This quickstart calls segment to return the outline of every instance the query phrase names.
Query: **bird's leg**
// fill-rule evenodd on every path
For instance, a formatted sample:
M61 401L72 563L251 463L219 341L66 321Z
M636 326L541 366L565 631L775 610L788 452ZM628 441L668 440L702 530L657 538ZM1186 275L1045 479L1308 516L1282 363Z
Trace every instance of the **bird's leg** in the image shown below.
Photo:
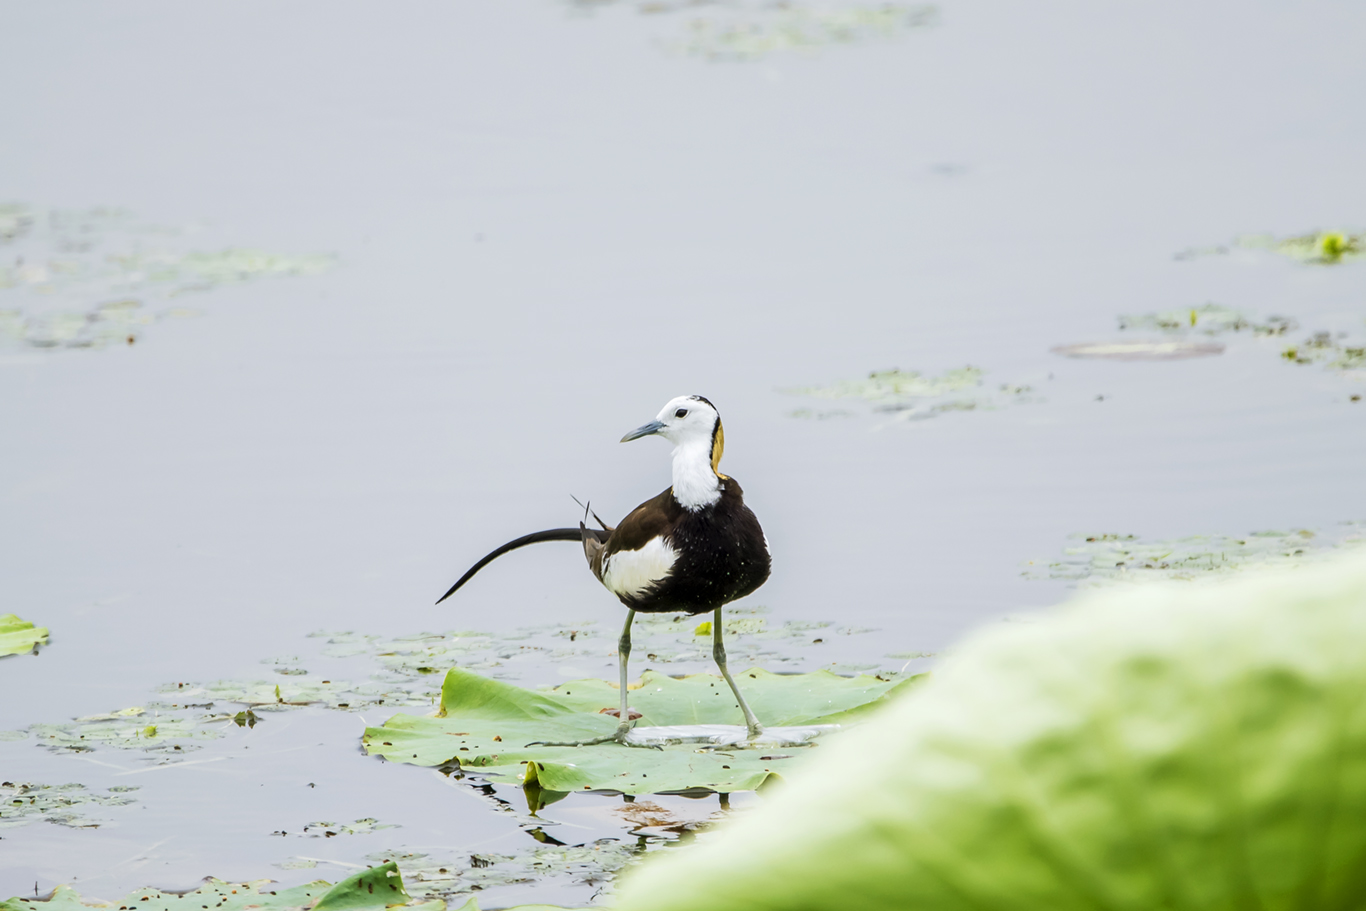
M629 719L628 693L628 661L631 649L631 642L630 631L636 611L632 609L628 609L627 617L619 641L619 667L620 705L619 724L615 738L621 741L633 726L633 722Z
M628 661L631 648L630 630L636 611L628 608L627 618L619 642L619 669L620 695L619 724L614 734L607 736L583 741L565 742L534 742L526 746L586 746L614 742L629 746L648 746L644 744L633 744L626 739L634 724L630 719L628 681ZM656 745L649 747L659 749Z
M713 657L724 678L730 687L746 720L749 739L755 739L764 729L746 702L728 669L723 639L722 608L717 608L714 613L713 630Z

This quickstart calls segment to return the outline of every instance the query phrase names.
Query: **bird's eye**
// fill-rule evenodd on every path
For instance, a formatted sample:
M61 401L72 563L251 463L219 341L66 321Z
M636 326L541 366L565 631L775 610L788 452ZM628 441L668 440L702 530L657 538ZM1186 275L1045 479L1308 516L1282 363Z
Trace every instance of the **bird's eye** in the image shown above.
M684 418L688 413L687 409L681 408L675 412L675 418Z

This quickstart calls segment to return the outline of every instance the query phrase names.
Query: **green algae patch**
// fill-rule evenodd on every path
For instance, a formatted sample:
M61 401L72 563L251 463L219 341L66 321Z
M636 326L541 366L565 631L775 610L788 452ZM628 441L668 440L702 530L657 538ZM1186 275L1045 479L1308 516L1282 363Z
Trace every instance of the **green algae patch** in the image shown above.
M933 376L897 368L874 371L863 379L837 381L828 385L784 388L777 391L785 394L825 400L838 399L860 400L870 406L873 412L891 415L897 420L919 420L955 411L993 410L1007 405L1034 401L1032 387L1025 385L1003 384L993 388L985 382L985 370L969 365ZM804 408L788 413L791 417L818 418L853 416L850 412Z
M456 668L447 673L442 690L440 716L399 715L365 731L363 742L368 753L412 765L451 767L494 780L529 784L546 791L610 790L630 795L699 789L723 792L754 790L787 772L809 748L789 745L774 748L663 742L655 749L609 743L572 747L545 744L586 740L611 735L619 722L605 711L619 705L619 691L607 681L586 679L543 691L524 689ZM752 708L768 727L836 725L853 721L898 689L911 685L917 678L896 679L866 675L848 679L823 671L799 675L780 675L754 668L736 676ZM645 735L652 729L702 725L731 726L744 723L727 685L721 677L702 673L676 679L647 670L629 694L631 707L642 714L634 733Z
M14 614L0 615L0 656L16 655L36 651L38 646L48 644L49 629L36 626L31 622L23 620Z
M102 824L100 820L86 814L100 807L124 806L136 802L129 794L139 788L131 786L115 786L104 794L77 783L55 785L27 782L0 781L0 829L14 828L36 822L46 822L72 828L97 828Z
M1049 561L1029 561L1023 574L1028 579L1067 580L1082 588L1157 581L1187 581L1275 566L1297 567L1346 549L1359 548L1366 543L1366 522L1347 522L1323 531L1304 529L1258 531L1243 535L1203 534L1163 540L1148 540L1132 534L1100 533L1072 535L1061 559Z
M271 880L235 883L211 879L198 889L182 893L147 888L136 891L117 902L86 901L71 887L61 884L47 899L13 898L0 904L0 911L79 911L86 908L116 908L143 911L181 911L203 907L221 911L279 911L308 908L312 911L347 911L351 909L397 907L423 908L427 911L443 911L445 904L440 901L414 902L407 893L397 866L390 863L366 869L336 884L319 881L289 888L273 889Z

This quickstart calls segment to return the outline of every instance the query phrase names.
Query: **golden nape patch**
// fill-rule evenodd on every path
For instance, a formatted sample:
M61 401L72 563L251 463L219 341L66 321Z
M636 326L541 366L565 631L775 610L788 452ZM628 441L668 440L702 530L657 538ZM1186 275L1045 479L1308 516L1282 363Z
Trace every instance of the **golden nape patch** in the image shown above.
M711 466L715 474L719 477L723 479L727 477L719 472L719 465L722 457L724 446L724 432L722 424L718 417L717 425L713 437L713 441L711 457Z

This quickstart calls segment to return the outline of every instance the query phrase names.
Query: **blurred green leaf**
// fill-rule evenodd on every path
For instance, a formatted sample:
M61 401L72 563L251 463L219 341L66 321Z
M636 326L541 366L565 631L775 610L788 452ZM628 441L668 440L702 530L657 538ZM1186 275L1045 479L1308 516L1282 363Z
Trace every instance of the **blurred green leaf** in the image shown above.
M899 701L873 721L833 742L763 804L688 851L662 856L642 865L618 893L617 911L808 909L1135 909L1355 908L1366 891L1366 623L1366 562L1358 553L1327 563L1195 585L1156 585L1109 590L1035 622L996 626L963 645L925 687Z

